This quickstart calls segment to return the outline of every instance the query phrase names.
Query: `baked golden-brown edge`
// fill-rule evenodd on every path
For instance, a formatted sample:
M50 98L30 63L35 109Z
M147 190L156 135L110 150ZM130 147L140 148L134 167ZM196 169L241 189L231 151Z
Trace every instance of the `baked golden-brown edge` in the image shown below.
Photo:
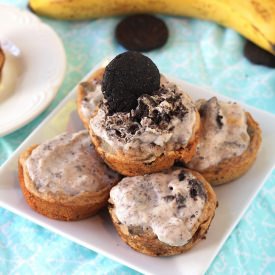
M200 130L200 117L198 112L196 112L196 122L193 129L193 134L185 148L175 151L169 151L158 157L153 161L149 163L138 160L131 159L128 155L121 152L113 154L114 153L106 151L103 145L104 141L100 137L96 136L90 126L89 131L93 143L98 153L108 165L114 170L125 176L134 176L157 172L172 167L176 160L180 160L186 162L190 161L193 156L195 152L197 143L198 143ZM95 112L92 117L96 115L96 112Z
M115 213L115 207L109 199L108 209L113 223L116 229L122 240L128 244L132 248L137 251L147 255L154 256L170 256L182 253L187 250L191 249L194 245L206 236L208 229L215 214L215 210L217 206L217 200L216 195L211 186L198 172L187 169L184 170L191 172L204 186L207 193L207 200L204 208L198 221L193 228L193 236L191 240L186 244L182 246L171 246L167 244L160 241L154 233L150 229L145 231L140 228L136 228L136 230L130 229L119 221Z
M89 121L82 112L81 110L82 102L84 99L86 95L85 91L82 85L80 84L79 83L77 90L77 108L78 114L85 128L88 129L89 127ZM102 80L105 69L106 68L101 68L97 70L85 81L90 82L91 82L95 79L97 79Z
M230 182L240 177L247 172L252 165L256 159L258 151L259 151L262 140L261 134L261 130L257 122L253 118L250 113L246 112L247 121L248 129L248 133L250 137L250 143L248 147L244 153L239 156L223 160L219 164L210 167L202 171L198 171L205 177L205 179L213 185L218 185Z
M117 181L113 183L113 185L105 187L97 192L86 192L81 194L77 196L67 196L64 194L58 194L58 196L49 194L45 198L45 194L39 193L31 179L28 173L26 165L26 160L30 155L33 149L35 149L37 145L33 145L25 151L21 153L18 163L18 173L20 186L26 201L31 208L39 213L52 219L63 220L67 221L72 220L78 220L86 218L91 216L95 214L102 208L106 205L108 200L111 187L115 185ZM26 183L30 187L28 188L26 187Z

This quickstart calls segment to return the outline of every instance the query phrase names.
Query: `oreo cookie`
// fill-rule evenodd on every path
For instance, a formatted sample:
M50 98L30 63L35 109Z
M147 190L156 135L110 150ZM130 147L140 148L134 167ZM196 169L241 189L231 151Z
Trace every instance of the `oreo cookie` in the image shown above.
M254 64L261 65L273 68L275 68L275 56L268 52L262 49L250 41L247 40L244 49L244 54L247 59L252 63Z
M137 15L132 15L125 18L118 24L115 31L115 35L118 42L124 47L129 50L140 51L145 52L162 47L166 42L168 38L168 29L165 23L160 19L154 16L146 14L139 14Z
M102 93L107 102L109 114L110 115L117 112L128 112L137 107L138 102L137 99L143 94L151 94L160 88L160 74L156 65L147 57L138 52L128 51L117 56L109 63L105 69L102 84Z

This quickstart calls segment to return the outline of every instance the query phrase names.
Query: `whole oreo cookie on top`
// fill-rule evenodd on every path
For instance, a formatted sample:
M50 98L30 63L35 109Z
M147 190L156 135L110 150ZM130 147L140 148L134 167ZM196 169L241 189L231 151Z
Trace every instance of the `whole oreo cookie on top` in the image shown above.
M244 54L247 59L254 64L261 65L273 68L275 68L275 56L268 52L262 49L250 41L247 40L244 49Z
M105 69L102 84L102 93L107 102L109 114L110 115L117 112L128 112L135 108L138 104L137 99L143 94L151 94L160 88L160 74L156 65L147 57L138 52L128 51L117 56L109 63Z
M136 15L132 15L125 18L118 24L115 31L115 35L118 42L128 50L140 51L144 52L159 48L165 44L168 38L168 29L165 23L160 19L154 16L147 14L138 14Z

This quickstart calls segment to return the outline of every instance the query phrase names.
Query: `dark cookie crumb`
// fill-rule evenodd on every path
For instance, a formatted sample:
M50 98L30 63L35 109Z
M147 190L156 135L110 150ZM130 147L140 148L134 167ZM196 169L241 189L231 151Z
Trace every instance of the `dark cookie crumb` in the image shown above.
M168 114L164 113L162 116L163 121L166 121L164 122L169 123L171 120L171 116Z
M179 206L184 207L185 206L186 198L181 195L182 194L177 194L176 197L176 202L178 205Z
M157 125L159 125L162 119L162 117L161 113L157 110L155 110L157 109L153 110L152 114L152 118L151 118L153 122Z
M184 171L181 171L178 176L178 180L181 181L183 181L186 177L186 176Z
M194 199L197 195L197 190L196 189L192 187L190 190L190 194L191 198L193 198Z
M217 122L219 128L221 129L223 125L222 118L223 120L223 116L218 114L216 118L216 122Z
M129 127L128 131L133 135L139 130L139 126L137 124L133 124Z
M121 138L122 137L122 133L118 130L115 130L116 135Z
M167 202L173 201L175 198L176 197L172 195L168 195L162 198Z
M197 196L204 197L205 197L205 193L203 189L202 185L199 181L195 179L191 179L188 184L190 185L190 197L194 199L196 199Z
M174 163L174 166L177 167L185 167L184 163L182 161L178 160L177 159Z
M138 101L138 106L135 113L133 117L133 120L138 122L140 123L143 117L147 117L149 114L149 110L147 105L142 101Z

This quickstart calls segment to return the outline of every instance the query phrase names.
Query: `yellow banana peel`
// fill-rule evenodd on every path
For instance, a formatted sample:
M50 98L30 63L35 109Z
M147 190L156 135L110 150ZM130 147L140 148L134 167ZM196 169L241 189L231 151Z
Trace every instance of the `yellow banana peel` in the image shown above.
M110 0L106 1L94 0L29 0L29 5L32 11L38 14L58 19L73 20L79 20L135 13L159 13L171 15L184 16L192 17L216 22L226 27L232 28L257 45L275 55L275 0Z

